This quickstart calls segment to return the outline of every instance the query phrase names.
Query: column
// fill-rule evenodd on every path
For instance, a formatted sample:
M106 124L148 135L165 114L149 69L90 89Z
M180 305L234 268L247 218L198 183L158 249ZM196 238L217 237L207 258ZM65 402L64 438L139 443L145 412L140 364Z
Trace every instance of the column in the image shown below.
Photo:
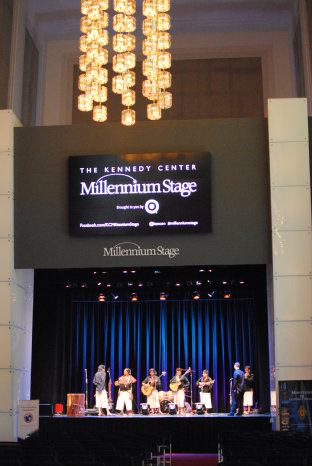
M274 314L273 312L275 364L277 403L279 407L278 389L279 381L289 381L312 380L312 270L311 259L312 255L311 232L311 201L308 132L307 100L303 98L296 99L272 99L268 100L271 204L272 234L273 291ZM277 429L280 420L277 415Z
M31 352L32 334L33 288L33 270L14 270L14 152L13 145L14 126L20 125L11 110L0 110L0 117L0 248L0 442L15 442L17 438L18 399L30 399Z

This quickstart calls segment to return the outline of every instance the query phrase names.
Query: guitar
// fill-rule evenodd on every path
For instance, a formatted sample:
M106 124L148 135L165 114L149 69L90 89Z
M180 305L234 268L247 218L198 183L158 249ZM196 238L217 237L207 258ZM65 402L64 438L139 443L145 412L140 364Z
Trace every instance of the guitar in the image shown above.
M142 394L146 395L147 396L151 395L155 388L155 381L150 381L146 384L142 384L141 390ZM160 376L159 375L159 380L162 376L166 375L166 372L162 372Z
M210 388L211 391L212 389L212 387L215 381L216 380L209 380L211 381L203 382L205 381L199 382L199 388L201 388L205 386L211 387Z
M177 392L180 385L181 385L181 381L177 381L179 382L172 382L169 384L170 388L171 391L176 392ZM184 375L185 375L190 372L191 372L191 368L189 367L187 371L186 371Z

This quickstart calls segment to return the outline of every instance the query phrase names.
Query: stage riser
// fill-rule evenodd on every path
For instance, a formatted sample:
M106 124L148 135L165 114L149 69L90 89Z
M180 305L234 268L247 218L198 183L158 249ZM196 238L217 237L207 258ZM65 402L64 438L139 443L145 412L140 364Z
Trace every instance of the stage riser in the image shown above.
M40 418L40 430L42 433L51 432L67 432L71 434L76 434L80 436L83 432L94 433L95 435L105 437L105 433L115 433L117 438L121 436L126 438L129 433L145 436L148 434L152 437L164 436L165 441L171 439L172 447L174 452L195 453L213 453L218 451L218 435L227 432L233 431L246 432L270 432L272 429L271 419L269 416L239 417L230 418L226 417L213 416L209 417L200 416L184 417L166 416L160 418L149 416L115 418L97 417L71 418L64 417L56 418Z

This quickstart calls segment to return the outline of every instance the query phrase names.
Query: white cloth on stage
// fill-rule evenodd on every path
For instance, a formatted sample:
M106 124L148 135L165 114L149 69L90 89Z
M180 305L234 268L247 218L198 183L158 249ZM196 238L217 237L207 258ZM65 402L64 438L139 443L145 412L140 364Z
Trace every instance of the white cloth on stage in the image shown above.
M128 411L132 411L132 392L130 391L122 391L120 390L118 394L118 397L116 405L116 410L121 411L125 410L124 409L124 405L126 405L126 410Z
M96 391L96 408L103 408L108 409L108 401L107 392L106 390L102 390L101 392Z
M212 407L211 397L211 393L205 393L201 391L200 392L200 402L205 405L206 409L211 409Z
M152 395L147 396L147 403L150 407L152 409L158 409L160 408L159 397L159 392L156 390L152 390L154 391L150 394Z
M246 406L253 406L253 390L249 390L251 391L245 391L244 394L243 405Z
M185 391L182 389L181 389L174 393L174 403L178 406L179 410L180 408L184 408L185 402Z

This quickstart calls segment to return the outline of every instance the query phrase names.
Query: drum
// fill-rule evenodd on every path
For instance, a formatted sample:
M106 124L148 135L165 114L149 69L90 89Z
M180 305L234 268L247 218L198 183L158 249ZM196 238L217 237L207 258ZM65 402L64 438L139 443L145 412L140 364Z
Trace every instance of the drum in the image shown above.
M165 396L166 392L162 391L159 391L159 400L160 402L164 400L165 400Z
M162 413L167 414L169 413L169 408L170 402L167 400L163 399L160 403L160 408Z
M76 394L67 394L67 416L70 417L83 417L85 414L85 394L80 394L74 393Z

